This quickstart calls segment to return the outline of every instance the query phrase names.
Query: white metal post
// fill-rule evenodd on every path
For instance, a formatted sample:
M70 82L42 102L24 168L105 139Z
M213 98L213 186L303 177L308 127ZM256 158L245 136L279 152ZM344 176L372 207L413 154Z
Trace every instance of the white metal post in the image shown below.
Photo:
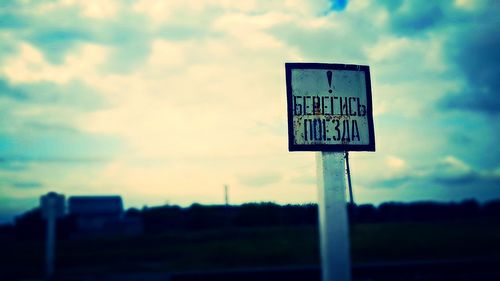
M49 209L47 215L47 220L46 243L46 274L48 281L53 277L54 269L54 262L55 242L55 238L56 218L54 202L56 200L49 200Z
M345 195L346 184L345 181L345 160L343 152L317 152L317 163L318 193L319 198L318 202L320 229L320 237L322 276L323 281L351 281L350 248L348 222Z

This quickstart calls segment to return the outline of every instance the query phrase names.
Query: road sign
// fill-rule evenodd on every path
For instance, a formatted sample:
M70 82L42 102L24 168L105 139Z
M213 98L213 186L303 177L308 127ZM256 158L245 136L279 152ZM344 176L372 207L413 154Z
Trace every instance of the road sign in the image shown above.
M320 234L322 277L324 281L336 280L341 281L351 281L351 275L349 240L349 231L345 197L345 161L344 152L351 151L375 151L370 74L368 66L339 64L305 63L285 63L286 75L289 151L322 151L317 154L318 196L318 207L320 223Z
M286 63L286 75L289 147L289 151L375 151L375 142L373 122L370 73L368 66L358 65L311 63Z

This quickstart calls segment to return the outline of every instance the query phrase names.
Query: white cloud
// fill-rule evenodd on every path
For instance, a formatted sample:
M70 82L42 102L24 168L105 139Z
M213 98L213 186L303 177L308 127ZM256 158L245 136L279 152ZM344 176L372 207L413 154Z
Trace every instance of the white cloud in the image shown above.
M8 58L0 68L0 72L14 83L25 83L45 81L52 82L60 84L65 83L73 79L85 80L90 76L99 75L97 69L103 63L107 56L107 49L102 46L94 44L81 44L75 51L68 54L61 65L54 65L48 62L37 48L28 43L20 43L18 52L14 57Z
M228 14L220 17L214 21L212 28L216 31L224 32L232 37L233 43L237 43L246 48L255 49L257 50L265 48L282 48L283 44L273 36L265 32L265 29L271 27L276 24L288 21L290 17L281 13L266 13L268 14L253 16L254 15L236 14Z
M386 162L389 167L390 168L396 170L400 170L405 168L406 166L406 161L402 159L392 155L390 155L386 157Z
M173 68L177 67L181 67L183 63L186 64L186 58L189 54L189 42L169 42L165 40L155 40L152 44L152 50L148 59L148 63L152 66L163 67L169 67Z
M480 2L482 2L483 1L465 0L455 0L454 2L455 6L461 9L472 11L485 4Z
M399 64L407 62L415 65L415 68L406 69L409 71L416 71L416 67L423 68L427 71L431 71L439 74L447 69L447 64L442 50L443 48L444 40L441 35L439 36L433 36L423 39L419 38L397 37L390 37L382 36L374 46L364 47L368 57L373 63L382 64Z
M465 163L461 160L453 156L449 155L439 160L436 166L432 171L435 177L442 178L455 178L465 176L474 173L470 166Z
M101 0L61 0L60 4L63 6L77 6L82 9L80 10L85 17L99 19L109 19L117 15L118 9L118 3L113 0L99 1Z

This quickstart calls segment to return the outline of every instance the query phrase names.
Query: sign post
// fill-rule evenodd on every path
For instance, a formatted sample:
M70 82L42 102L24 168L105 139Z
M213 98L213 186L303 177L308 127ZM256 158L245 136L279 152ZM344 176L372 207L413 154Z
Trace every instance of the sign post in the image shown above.
M58 194L54 192L49 192L48 194L41 197L40 202L41 207L42 217L47 220L46 237L46 274L47 280L52 280L54 273L54 259L55 247L56 225L56 219L64 215L64 196Z
M323 280L335 280L344 281L351 280L349 235L347 211L345 205L345 189L344 154L340 152L318 152L317 157L318 195L319 199L318 204L320 228L320 240L321 250L322 272Z
M346 281L351 280L350 252L349 233L346 203L345 151L375 151L375 143L373 123L370 74L368 66L336 64L302 63L285 63L286 75L289 151L318 151L317 158L318 202L320 229L320 238L322 269L322 277L324 281Z

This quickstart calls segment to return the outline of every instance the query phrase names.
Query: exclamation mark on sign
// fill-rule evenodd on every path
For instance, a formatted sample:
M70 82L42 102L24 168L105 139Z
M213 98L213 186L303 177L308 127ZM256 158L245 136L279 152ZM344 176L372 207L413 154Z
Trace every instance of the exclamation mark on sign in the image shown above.
M330 88L328 92L331 93L332 93L332 71L327 71L327 76L329 87Z

